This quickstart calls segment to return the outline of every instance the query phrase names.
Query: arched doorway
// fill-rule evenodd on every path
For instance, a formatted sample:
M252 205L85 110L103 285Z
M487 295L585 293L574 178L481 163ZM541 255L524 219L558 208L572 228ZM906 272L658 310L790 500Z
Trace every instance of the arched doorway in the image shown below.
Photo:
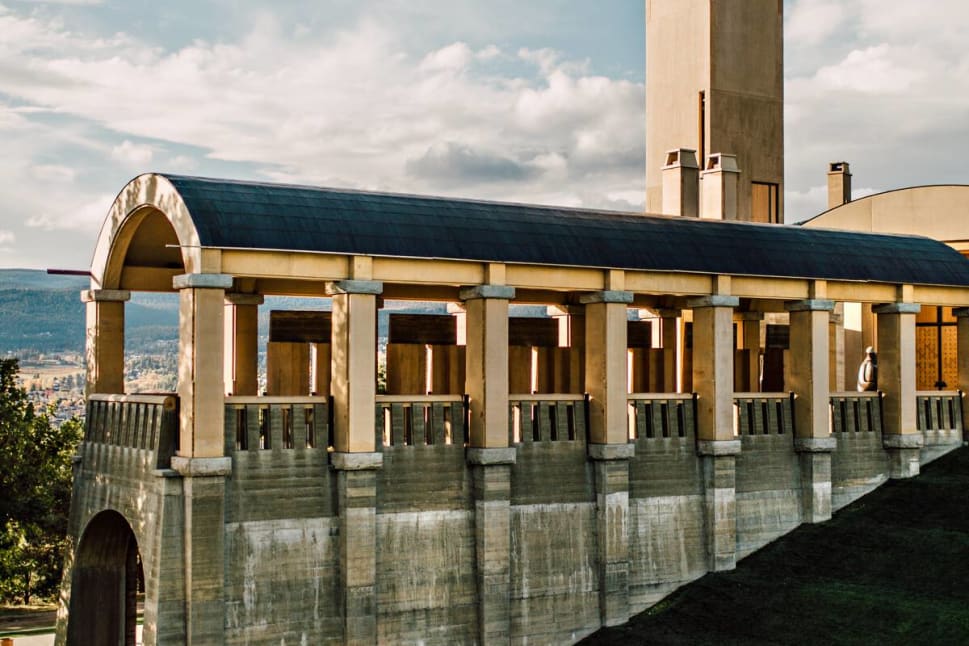
M107 645L136 646L137 600L138 582L143 579L137 541L131 527L121 514L108 510L98 514L90 521L81 538L73 564L72 585L67 635L68 646Z

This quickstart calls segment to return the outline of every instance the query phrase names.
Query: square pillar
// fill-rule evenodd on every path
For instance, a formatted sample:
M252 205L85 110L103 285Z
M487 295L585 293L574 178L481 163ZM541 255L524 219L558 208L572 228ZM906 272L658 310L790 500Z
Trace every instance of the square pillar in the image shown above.
M921 308L920 304L900 302L873 306L873 311L877 316L878 386L883 395L883 442L890 455L890 477L895 478L905 478L918 475L920 466L920 449L925 441L917 426L915 319Z
M559 329L558 346L568 352L562 364L559 368L560 372L558 380L562 384L562 388L556 388L555 392L581 393L585 392L584 356L585 348L585 307L581 305L564 305L547 307L548 314L557 321Z
M470 399L470 446L480 448L503 448L509 445L508 408L508 315L509 301L515 297L515 288L500 285L481 285L463 288L460 292L460 297L465 303L467 327L466 332L466 393Z
M225 392L235 395L258 395L258 306L264 302L263 296L254 294L228 293L225 299Z
M658 312L661 318L661 346L663 350L663 388L666 393L677 393L681 391L680 369L682 365L683 337L681 333L682 327L680 323L680 310L663 309Z
M629 576L629 461L634 455L635 445L629 442L621 444L589 444L589 457L594 462L596 491L597 563L599 573L599 594L601 623L605 626L614 626L626 623L630 617L628 580Z
M590 444L624 444L628 443L627 398L627 306L633 302L633 293L624 291L604 291L580 296L580 303L585 304L586 314L585 372L586 391L589 395Z
M761 326L764 316L762 312L743 312L741 316L743 349L747 351L747 372L748 378L743 387L747 392L760 392L760 359L761 337Z
M834 311L830 314L829 329L829 387L831 391L840 391L849 389L845 386L846 370L846 354L844 312L844 303L836 303Z
M183 477L182 488L184 507L183 539L184 543L186 644L200 646L225 644L225 498L226 478L232 474L231 457L195 457L173 456L171 468Z
M187 457L222 457L224 450L224 348L224 310L225 290L232 287L233 280L231 276L220 274L187 274L174 277L173 285L179 292L179 328L178 393L180 401L180 436L178 454Z
M693 311L693 383L697 398L698 451L703 461L705 523L709 566L712 571L733 570L736 566L736 456L741 452L741 441L734 436L733 384L734 374L733 309L739 305L739 298L725 295L713 295L689 300L688 305Z
M340 586L344 628L344 643L350 645L372 645L378 642L377 622L376 565L377 540L376 519L377 472L382 466L382 452L334 452L331 456L331 466L337 473L337 503L340 522L339 545Z
M836 445L830 431L830 377L828 368L829 352L829 315L835 308L832 300L813 299L786 303L785 307L790 314L791 383L795 394L794 413L796 434L795 447L799 454L802 489L802 516L805 522L816 523L831 519L831 453Z
M962 402L962 419L967 421L969 412L969 398L964 394L969 392L969 307L954 309L953 313L957 318L957 345L958 389L963 393ZM964 441L969 441L969 425L964 421L963 437Z
M511 586L510 571L511 527L510 497L511 493L511 467L516 461L517 451L514 447L498 448L472 448L467 449L467 460L471 467L474 508L478 626L477 642L485 646L509 643L511 626L510 601Z
M81 299L86 305L86 394L124 394L124 303L130 299L130 292L122 290L86 290L81 292Z
M334 451L342 453L371 453L376 450L375 433L376 364L377 296L382 293L383 285L379 282L363 280L349 280L326 284L326 292L332 299L331 386L333 399Z

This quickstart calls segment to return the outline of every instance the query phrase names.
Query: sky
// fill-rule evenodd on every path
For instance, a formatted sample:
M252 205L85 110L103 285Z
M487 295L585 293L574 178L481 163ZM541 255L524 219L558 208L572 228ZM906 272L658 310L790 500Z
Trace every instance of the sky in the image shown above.
M644 0L333 0L258 2L247 0L77 0L0 2L0 267L88 269L99 228L117 192L138 173L160 172L637 211L645 205L645 40ZM969 183L969 4L963 0L785 0L786 214L789 222L813 216L825 208L827 162L850 161L856 197L913 184Z

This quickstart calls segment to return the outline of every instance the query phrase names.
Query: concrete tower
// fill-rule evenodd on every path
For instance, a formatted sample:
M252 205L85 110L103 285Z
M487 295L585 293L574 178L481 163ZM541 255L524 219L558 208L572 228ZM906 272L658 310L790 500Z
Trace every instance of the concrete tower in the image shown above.
M695 148L701 170L710 168L710 154L734 155L740 171L735 212L737 219L764 222L783 222L784 145L783 138L783 0L646 0L647 46L646 162L647 172L647 213L663 212L662 173L668 150ZM726 207L724 217L731 217L732 209Z

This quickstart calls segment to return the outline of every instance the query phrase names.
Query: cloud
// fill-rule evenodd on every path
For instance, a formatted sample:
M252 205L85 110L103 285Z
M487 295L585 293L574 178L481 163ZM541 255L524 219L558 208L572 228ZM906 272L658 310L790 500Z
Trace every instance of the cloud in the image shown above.
M126 165L138 167L150 163L153 157L153 150L151 146L134 143L127 139L113 148L111 154L112 158Z
M59 211L45 210L29 218L25 223L27 227L49 231L59 230L96 232L104 220L115 198L114 194L105 193L98 196L73 208L69 207Z
M527 166L515 160L493 153L475 150L468 146L452 142L432 145L421 157L406 162L406 170L413 175L439 181L450 181L456 184L502 181L520 181L529 178L533 173Z
M799 44L816 45L824 41L834 34L843 23L846 17L846 12L843 3L830 0L798 0L788 13L785 28L785 38L789 41L793 41Z
M67 183L73 182L76 176L76 170L65 166L49 164L31 166L31 174L38 180L42 182Z
M16 237L14 233L8 230L0 230L0 245L10 245L16 241Z

